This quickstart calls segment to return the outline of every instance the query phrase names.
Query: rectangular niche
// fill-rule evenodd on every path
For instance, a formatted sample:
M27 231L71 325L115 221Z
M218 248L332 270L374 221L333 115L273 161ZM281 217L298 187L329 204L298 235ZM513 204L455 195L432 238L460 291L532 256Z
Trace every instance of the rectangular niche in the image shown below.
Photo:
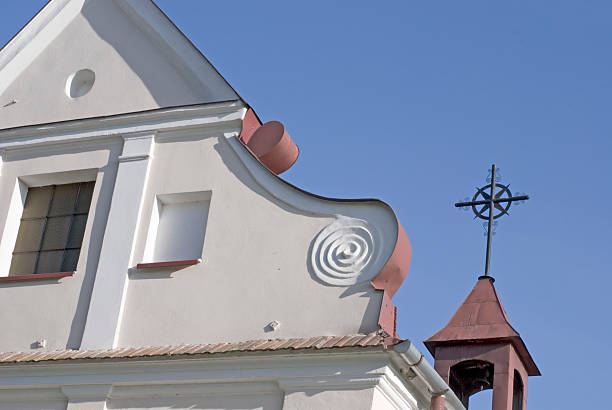
M211 191L178 193L157 195L152 213L145 249L144 258L144 263L155 263L181 261L201 259L211 198Z

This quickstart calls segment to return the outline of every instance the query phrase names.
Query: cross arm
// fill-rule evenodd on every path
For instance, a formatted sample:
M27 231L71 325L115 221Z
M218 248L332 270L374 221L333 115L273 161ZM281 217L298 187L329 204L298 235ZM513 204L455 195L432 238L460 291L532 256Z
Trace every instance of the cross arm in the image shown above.
M492 203L490 202L497 203L501 203L517 201L530 199L528 195L524 195L520 196L515 196L507 198L497 198L486 200L475 201L467 202L461 202L455 203L455 207L463 207L467 206L484 205Z

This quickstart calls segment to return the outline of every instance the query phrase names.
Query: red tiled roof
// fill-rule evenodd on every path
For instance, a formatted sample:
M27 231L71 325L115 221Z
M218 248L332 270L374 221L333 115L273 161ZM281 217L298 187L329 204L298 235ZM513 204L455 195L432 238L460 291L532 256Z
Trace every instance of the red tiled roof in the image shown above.
M236 352L275 351L286 350L301 350L312 349L316 350L349 347L384 347L384 338L376 334L364 335L360 334L346 336L326 336L305 338L256 340L242 342L192 345L120 348L105 350L77 350L17 352L0 353L0 363L13 363L89 359L133 358L209 354Z

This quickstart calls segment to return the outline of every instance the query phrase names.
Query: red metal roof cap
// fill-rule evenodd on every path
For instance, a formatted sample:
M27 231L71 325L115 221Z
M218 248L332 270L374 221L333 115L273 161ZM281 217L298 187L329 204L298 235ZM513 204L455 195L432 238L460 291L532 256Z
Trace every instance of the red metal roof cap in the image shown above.
M424 341L426 347L435 357L435 348L439 345L451 345L474 343L512 343L530 375L539 375L540 373L518 332L512 327L494 286L492 277L482 276L447 324L439 331Z
M270 121L261 126L252 134L248 140L247 146L263 164L276 174L280 174L290 168L298 158L299 150L296 144L294 143L282 124L277 121Z

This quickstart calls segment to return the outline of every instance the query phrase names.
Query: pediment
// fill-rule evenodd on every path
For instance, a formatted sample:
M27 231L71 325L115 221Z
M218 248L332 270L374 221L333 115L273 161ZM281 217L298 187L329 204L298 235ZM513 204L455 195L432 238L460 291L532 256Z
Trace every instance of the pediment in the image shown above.
M52 0L0 52L0 129L30 125L145 111L154 109L240 99L238 95L201 53L188 40L151 0Z

